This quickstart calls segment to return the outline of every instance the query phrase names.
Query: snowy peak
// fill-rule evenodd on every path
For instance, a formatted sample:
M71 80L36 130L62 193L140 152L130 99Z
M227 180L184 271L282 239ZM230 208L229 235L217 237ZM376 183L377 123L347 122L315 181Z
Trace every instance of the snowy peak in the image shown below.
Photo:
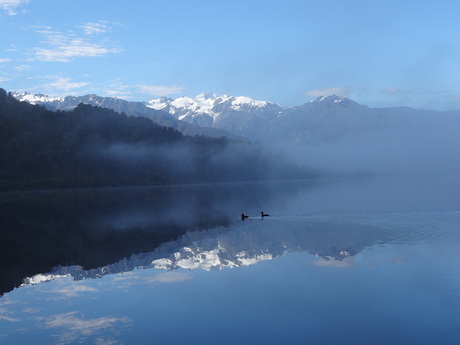
M348 98L341 96L333 95L329 95L331 96L323 96L316 98L316 99L309 102L311 104L320 104L324 105L325 104L330 105L339 104L343 106L348 106L352 104L357 104L357 103Z
M251 98L243 96L238 96L240 97L233 97L232 103L232 107L236 110L240 110L242 106L255 107L262 108L266 106L269 102L255 100Z
M12 92L13 97L19 100L20 101L24 101L33 104L38 104L49 103L59 101L57 102L62 102L64 99L60 97L51 97L40 93L38 94L31 94L27 92L22 93L16 92Z
M93 94L81 96L51 97L40 94L35 94L12 92L13 97L19 100L42 106L54 111L59 110L68 111L73 109L81 103L111 109L117 112L137 116L143 116L153 120L157 124L178 130L185 135L195 136L196 135L202 135L219 138L223 136L226 137L238 137L217 128L201 128L204 127L213 127L209 125L202 126L198 123L190 123L179 121L177 116L171 115L175 108L170 106L173 100L165 97L147 103L143 102L133 102L114 97L104 97ZM188 100L189 106L194 103L193 99ZM203 102L210 97L203 96Z
M167 111L172 115L179 119L183 119L190 116L195 117L204 114L215 119L217 117L221 114L223 109L238 111L245 111L249 108L255 109L259 108L263 108L272 103L257 100L244 96L238 96L238 97L223 95L217 95L213 93L202 93L193 98L185 96L177 98L174 100L167 98L151 99L146 105L151 108Z
M337 103L341 102L347 99L344 97L335 95L332 95L328 96L322 96L318 97L314 100L310 101L311 102L332 102Z
M165 97L164 97L157 99L153 99L147 103L146 104L147 107L152 108L156 110L163 110L169 103L173 101L171 98Z

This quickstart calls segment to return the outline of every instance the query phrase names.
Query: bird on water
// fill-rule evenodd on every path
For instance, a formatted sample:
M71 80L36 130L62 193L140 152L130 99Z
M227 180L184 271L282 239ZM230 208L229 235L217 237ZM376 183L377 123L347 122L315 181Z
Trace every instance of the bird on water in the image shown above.
M250 216L248 216L243 213L241 215L241 220L243 221L249 217Z
M261 217L263 218L271 215L268 214L265 214L262 210L261 212Z

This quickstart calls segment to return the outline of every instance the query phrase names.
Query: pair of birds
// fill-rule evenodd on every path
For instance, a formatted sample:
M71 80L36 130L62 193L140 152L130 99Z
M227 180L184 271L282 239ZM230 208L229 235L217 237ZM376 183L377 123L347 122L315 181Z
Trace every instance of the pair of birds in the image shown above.
M244 222L244 219L246 219L250 216L244 214L244 213L241 214L241 218ZM265 217L269 216L269 214L267 214L262 211L261 210L261 215L262 219Z

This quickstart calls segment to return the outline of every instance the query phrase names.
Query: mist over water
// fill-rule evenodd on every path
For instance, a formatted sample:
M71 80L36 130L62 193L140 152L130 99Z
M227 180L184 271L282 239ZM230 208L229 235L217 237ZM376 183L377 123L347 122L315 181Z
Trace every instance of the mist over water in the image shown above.
M363 175L414 174L448 174L460 172L460 161L457 157L460 149L460 137L457 132L460 127L460 120L447 124L433 124L423 123L414 128L371 132L355 136L327 142L314 144L282 145L284 149L293 160L309 168L320 176Z

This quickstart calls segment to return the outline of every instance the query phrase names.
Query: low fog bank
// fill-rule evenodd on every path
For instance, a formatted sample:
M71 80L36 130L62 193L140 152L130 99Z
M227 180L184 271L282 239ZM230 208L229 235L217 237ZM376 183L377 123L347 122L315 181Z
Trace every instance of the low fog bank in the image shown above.
M91 154L100 162L109 161L121 171L128 173L134 166L136 170L145 172L140 176L145 180L149 180L145 175L163 172L167 177L164 182L171 183L251 181L261 181L285 179L295 179L311 177L311 173L302 169L279 150L271 150L262 145L258 144L226 140L222 140L218 145L200 144L196 145L188 141L182 141L166 145L154 146L143 144L116 143L100 150L88 149L85 154Z
M289 157L320 176L361 175L414 174L447 174L460 172L460 162L458 155L460 148L460 139L457 128L460 120L447 125L439 125L435 127L426 127L407 130L390 130L368 134L329 143L292 145L282 145Z

